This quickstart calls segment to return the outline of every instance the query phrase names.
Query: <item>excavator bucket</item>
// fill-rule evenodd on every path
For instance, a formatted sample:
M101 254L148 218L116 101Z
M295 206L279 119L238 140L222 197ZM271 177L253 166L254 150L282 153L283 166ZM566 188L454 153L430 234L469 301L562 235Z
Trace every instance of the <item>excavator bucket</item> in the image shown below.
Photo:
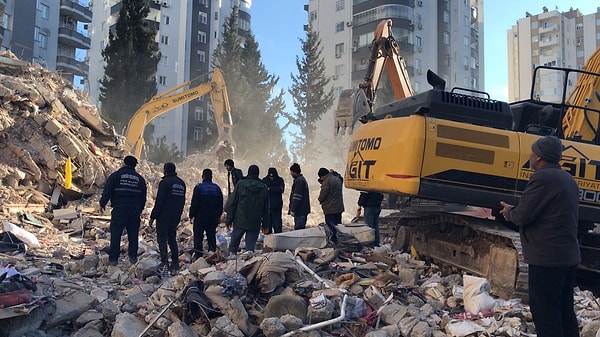
M354 125L359 118L369 113L370 109L368 102L363 90L359 89L345 89L340 94L336 111L334 135L345 135L347 130L348 135L352 134Z

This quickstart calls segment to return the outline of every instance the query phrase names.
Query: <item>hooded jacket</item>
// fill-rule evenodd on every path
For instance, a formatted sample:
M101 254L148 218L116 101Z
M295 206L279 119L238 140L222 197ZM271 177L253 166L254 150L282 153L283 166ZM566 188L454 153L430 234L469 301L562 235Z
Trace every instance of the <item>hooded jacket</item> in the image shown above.
M330 173L329 173L324 177L328 177L322 182L321 188L318 199L321 204L323 211L324 215L340 213L344 212L344 207L342 189L342 183L340 179Z
M248 176L238 182L233 192L228 199L225 208L227 215L226 224L249 231L260 231L262 222L262 228L270 228L270 212L269 197L266 185L256 176Z

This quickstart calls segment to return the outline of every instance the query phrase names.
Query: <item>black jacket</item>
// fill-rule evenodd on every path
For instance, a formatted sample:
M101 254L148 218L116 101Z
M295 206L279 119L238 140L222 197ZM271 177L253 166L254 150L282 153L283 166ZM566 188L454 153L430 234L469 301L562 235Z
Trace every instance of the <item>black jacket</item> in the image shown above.
M362 207L372 207L381 208L382 201L384 197L385 196L381 193L375 192L361 192L358 201L358 205Z
M548 164L534 172L526 186L517 205L508 211L508 219L519 227L522 247L525 262L533 265L549 267L564 267L578 265L581 261L577 237L579 194L579 188L573 177L557 164Z
M277 175L272 180L267 176L261 180L266 184L269 195L270 210L281 210L283 206L283 200L282 196L284 191L285 185L284 179Z
M159 184L155 204L150 216L151 219L156 219L158 223L167 223L171 224L180 222L185 203L186 187L185 182L177 176L177 173L173 173L164 176Z
M145 179L135 171L134 167L123 166L109 176L105 184L100 201L100 207L105 208L109 200L114 211L136 212L139 216L145 207L146 199L147 187Z
M290 194L289 213L294 212L296 216L302 216L306 215L310 213L310 197L308 184L304 176L300 174L300 175L295 178L292 186L292 190Z
M243 174L241 170L237 168L233 167L231 171L226 173L228 174L228 194L231 194L234 189L235 185L242 179L243 179ZM229 179L232 179L230 183Z
M218 223L218 220L223 212L223 195L220 187L216 184L210 181L204 181L195 186L192 197L191 204L189 211L189 217L194 218L194 222L201 222L205 220Z

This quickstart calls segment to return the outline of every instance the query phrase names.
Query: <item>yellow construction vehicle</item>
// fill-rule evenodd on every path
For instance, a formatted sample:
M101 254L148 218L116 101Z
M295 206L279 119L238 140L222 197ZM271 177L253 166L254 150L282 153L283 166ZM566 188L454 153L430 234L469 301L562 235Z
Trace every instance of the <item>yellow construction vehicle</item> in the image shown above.
M182 105L206 94L210 94L211 102L218 131L218 137L217 144L222 141L226 141L231 144L234 144L231 133L232 129L232 120L230 112L230 107L225 82L222 73L218 68L214 68L210 82L203 83L195 87L177 93L173 93L189 85L190 80L165 92L151 98L150 101L141 106L129 121L126 131L126 139L125 150L140 159L144 142L143 135L145 127L155 118L172 109Z
M579 239L583 262L580 269L597 274L600 270L600 234L596 223L600 217L600 135L599 128L600 52L597 51L587 62L584 70L550 67L535 68L530 99L509 104L491 99L487 93L465 88L455 88L446 92L444 80L429 70L427 76L432 89L383 105L372 112L374 97L368 93L377 90L366 81L361 87L363 93L355 94L353 113L340 108L338 126L344 126L350 113L353 121L361 120L364 124L354 130L348 152L344 183L346 187L362 191L376 191L406 197L405 208L382 222L392 222L396 232L396 246L407 248L412 247L420 254L487 278L498 295L527 297L527 265L521 260L519 234L499 217L477 218L456 213L457 205L486 208L497 214L500 200L516 204L532 172L528 164L531 144L541 136L555 135L562 139L564 147L561 166L575 178L580 187ZM562 98L560 102L544 102L543 79L562 80ZM394 55L372 50L370 55L378 55L370 62L379 63ZM392 70L390 77L405 77L401 67ZM393 45L393 41L384 44L374 41L372 48ZM379 25L378 30L391 25L389 20ZM380 77L379 72L367 76Z

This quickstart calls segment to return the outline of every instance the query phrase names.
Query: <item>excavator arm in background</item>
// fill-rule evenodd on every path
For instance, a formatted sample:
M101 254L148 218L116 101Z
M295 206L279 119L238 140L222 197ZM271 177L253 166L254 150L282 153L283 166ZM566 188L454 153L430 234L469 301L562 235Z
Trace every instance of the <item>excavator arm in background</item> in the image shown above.
M126 139L125 150L140 159L144 142L143 135L145 127L155 118L175 108L204 95L210 94L211 102L214 111L214 115L217 126L219 138L217 144L222 140L227 140L232 144L234 144L231 134L232 128L232 121L228 96L223 76L221 72L218 68L214 68L211 81L183 91L178 93L172 93L189 85L189 81L184 83L161 94L154 96L151 100L140 107L129 121L126 131ZM215 146L210 150L214 150Z
M579 137L584 140L589 141L599 141L597 126L599 121L600 97L600 79L597 75L600 71L600 48L598 48L590 57L583 68L583 70L591 73L580 73L579 77L573 89L570 93L566 101L570 105L562 121L563 132L565 139L573 139ZM584 106L584 109L579 108Z
M376 29L375 35L370 47L370 53L369 64L362 84L360 84L358 90L352 89L344 90L340 95L336 111L335 134L341 133L344 134L346 128L349 128L348 133L351 134L353 127L357 120L365 123L374 118L372 112L377 90L384 70L384 68L387 72L396 101L397 100L415 95L411 84L403 57L399 56L399 48L398 44L392 35L392 20L387 19L380 22Z

